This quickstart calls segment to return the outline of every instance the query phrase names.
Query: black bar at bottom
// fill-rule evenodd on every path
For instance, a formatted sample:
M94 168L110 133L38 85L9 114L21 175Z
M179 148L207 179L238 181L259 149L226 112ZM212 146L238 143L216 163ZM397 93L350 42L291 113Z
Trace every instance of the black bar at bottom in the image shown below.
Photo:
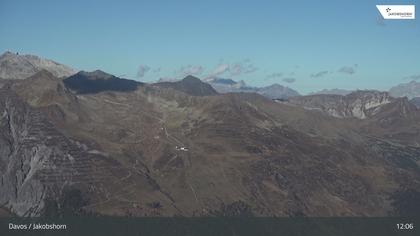
M193 235L256 235L260 236L271 235L297 235L348 236L379 235L383 236L390 235L420 235L420 218L361 218L357 217L351 218L344 217L332 218L309 218L304 217L284 218L251 217L247 218L202 217L190 218L177 217L141 218L111 217L82 217L53 219L49 218L0 218L0 236L13 235L114 235L143 235L147 236L160 235L180 235L184 236Z

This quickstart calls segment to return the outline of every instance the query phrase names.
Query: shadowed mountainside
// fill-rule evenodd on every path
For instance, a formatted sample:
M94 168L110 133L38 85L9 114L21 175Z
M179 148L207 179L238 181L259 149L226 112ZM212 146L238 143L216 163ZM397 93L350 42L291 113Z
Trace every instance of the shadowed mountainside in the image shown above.
M115 76L106 73L99 70L92 72L88 72L82 71L69 77L64 80L64 84L69 88L79 94L98 93L104 91L114 91L127 92L136 90L138 86L142 86L142 83L136 81L119 78Z

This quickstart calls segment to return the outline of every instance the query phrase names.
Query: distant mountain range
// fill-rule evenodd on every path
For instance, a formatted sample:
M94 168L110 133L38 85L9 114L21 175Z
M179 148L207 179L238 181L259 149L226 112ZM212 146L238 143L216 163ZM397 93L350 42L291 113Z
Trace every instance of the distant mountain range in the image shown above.
M216 91L220 93L241 92L248 92L257 93L271 99L283 99L300 95L298 92L290 88L277 84L273 84L269 86L263 87L253 87L247 86L245 82L241 81L237 82L231 79L215 78L204 80L211 85Z
M76 73L76 70L64 65L58 63L51 60L44 59L37 56L31 55L21 55L17 53L13 53L8 51L0 56L0 78L7 79L24 79L29 77L42 70L47 70L55 76L60 78L61 77L66 77Z
M400 84L391 88L389 91L390 95L396 97L406 97L411 100L409 101L413 104L420 108L420 83L415 81L411 81L411 82Z
M311 95L324 94L329 95L345 95L349 94L354 91L349 90L339 89L323 89L323 90L316 92L308 94Z
M420 83L415 81L411 81L411 82L401 84L391 88L389 91L391 96L398 97L404 97L404 96L410 99L414 98L415 97L420 97Z
M117 77L102 71L79 72L60 79L45 68L23 80L19 72L30 64L23 62L12 67L5 63L10 75L17 75L0 81L0 214L13 214L19 216L45 216L50 217L91 215L134 216L292 216L419 216L420 209L420 111L405 98L394 98L386 92L370 91L355 91L346 95L285 96L282 86L273 86L274 90L251 88L249 93L245 84L226 79L206 82L190 75L179 81L148 84ZM239 92L218 92L211 84L230 89L237 86ZM15 73L9 68L19 68Z

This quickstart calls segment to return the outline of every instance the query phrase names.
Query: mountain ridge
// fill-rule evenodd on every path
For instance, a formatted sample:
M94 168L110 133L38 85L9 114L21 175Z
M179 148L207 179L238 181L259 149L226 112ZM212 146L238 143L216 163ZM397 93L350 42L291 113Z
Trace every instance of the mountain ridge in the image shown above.
M403 83L393 87L389 90L389 92L392 96L397 97L407 97L410 99L414 98L415 97L420 97L420 83L413 80L407 83Z
M308 109L317 109L338 118L346 118L353 117L361 119L364 119L375 114L381 106L393 102L395 99L386 92L381 92L373 90L358 90L345 95L326 95L322 94L297 97L292 98L288 101L290 104L302 106Z
M260 94L270 99L283 99L295 96L301 95L296 91L290 88L276 83L274 84L262 87L253 87L247 86L245 82L241 80L241 81L237 82L231 79L215 78L211 78L206 81L220 93L239 92L252 92Z
M68 66L63 65L51 60L46 59L36 56L28 54L24 55L17 54L7 51L0 56L0 78L7 79L23 79L27 78L40 71L44 69L47 70L57 77L66 77L77 72Z
M160 82L152 84L154 86L165 88L169 88L177 90L193 96L211 96L216 95L218 94L214 88L210 85L209 84L204 82L198 78L191 75L188 75L183 79L179 81L169 82Z
M117 89L108 82L126 83L123 79L99 71L78 73L72 77L76 87L66 85L66 79L62 80L44 70L27 79L0 81L0 115L0 176L0 205L18 216L108 215L121 216L239 216L243 215L266 216L408 216L419 214L418 203L420 199L420 111L405 98L393 98L387 93L375 91L357 91L348 95L316 95L290 98L278 101L253 92L219 94L208 84L194 77L188 77L181 81L161 84L135 84L135 88L123 91ZM92 87L84 87L86 79Z
M64 79L63 81L66 86L80 94L87 93L97 93L107 91L116 91L125 92L132 91L136 90L139 86L143 85L143 83L132 80L125 79L117 77L99 70L92 71L94 72L89 72L81 71L75 74Z

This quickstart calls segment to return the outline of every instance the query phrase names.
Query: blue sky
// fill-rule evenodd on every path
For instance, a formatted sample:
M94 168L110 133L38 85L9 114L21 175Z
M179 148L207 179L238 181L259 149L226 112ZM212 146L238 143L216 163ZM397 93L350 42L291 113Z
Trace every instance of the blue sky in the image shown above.
M60 62L81 70L91 70L100 69L113 74L143 81L179 78L188 73L192 73L202 78L214 76L246 81L249 85L259 86L277 83L291 87L304 94L325 88L362 89L387 89L397 84L420 78L420 27L418 20L382 21L375 4L417 4L417 1L372 1L368 0L302 1L247 1L209 0L205 1L193 0L162 1L158 0L142 1L100 1L74 0L70 1L50 0L34 1L0 0L0 51L12 50L25 54L34 54Z

